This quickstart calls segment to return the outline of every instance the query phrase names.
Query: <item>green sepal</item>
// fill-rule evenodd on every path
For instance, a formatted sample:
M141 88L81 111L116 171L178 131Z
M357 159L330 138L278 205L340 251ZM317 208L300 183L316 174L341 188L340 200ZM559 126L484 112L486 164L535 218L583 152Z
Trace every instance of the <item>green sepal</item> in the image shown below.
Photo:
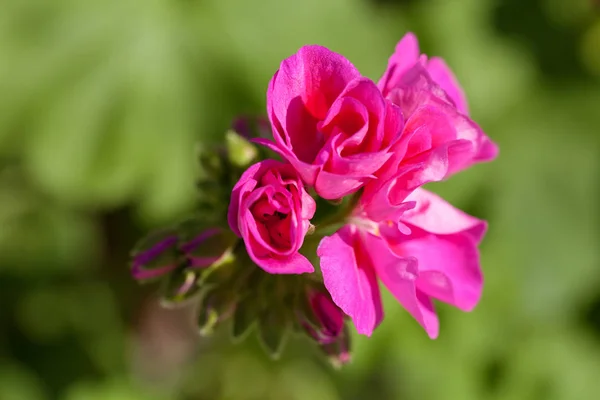
M236 273L238 272L237 265L237 261L233 253L228 253L216 263L209 267L202 270L200 276L199 284L202 286L228 286L234 278Z
M274 307L269 309L263 310L259 316L258 323L258 338L263 348L272 359L278 359L282 352L290 332L291 324L284 311Z
M207 268L217 267L222 264L230 263L234 261L233 250L240 240L228 227L224 228L217 225L207 226L203 219L193 218L180 224L178 230L180 233L182 246L181 247L189 261L190 265L194 266L194 260L216 259L211 265L197 265L198 267ZM203 239L196 243L194 241L204 235Z
M185 267L181 267L170 273L163 283L160 291L161 295L161 304L166 307L175 307L184 305L199 298L201 289L198 283L199 276L198 271L187 269Z
M228 291L214 289L216 290L209 291L203 298L199 310L197 319L199 334L202 336L209 336L213 333L217 326L230 317L234 311L236 302L235 295Z
M254 327L256 325L259 314L259 306L255 303L249 295L239 301L234 312L234 314L231 326L231 337L234 342L241 342L247 337Z

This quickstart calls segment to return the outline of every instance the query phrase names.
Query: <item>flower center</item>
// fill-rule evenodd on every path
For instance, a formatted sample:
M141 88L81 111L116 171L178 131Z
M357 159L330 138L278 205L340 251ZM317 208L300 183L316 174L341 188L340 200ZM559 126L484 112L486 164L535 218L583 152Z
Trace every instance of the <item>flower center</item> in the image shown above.
M378 223L372 220L359 216L352 216L348 219L348 223L349 223L355 226L359 229L370 233L376 236L380 236L380 231Z
M251 211L255 218L258 224L262 225L263 238L268 241L274 246L280 249L288 249L291 245L291 215L287 212L289 208L274 199L262 199L253 206Z

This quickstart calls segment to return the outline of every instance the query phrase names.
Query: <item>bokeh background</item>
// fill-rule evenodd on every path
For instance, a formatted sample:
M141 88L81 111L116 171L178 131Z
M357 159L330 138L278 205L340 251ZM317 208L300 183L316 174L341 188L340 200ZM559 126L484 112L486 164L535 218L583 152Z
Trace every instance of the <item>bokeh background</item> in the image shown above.
M90 0L4 0L0 12L0 400L236 400L265 399L574 400L600 399L600 4L590 0ZM442 326L440 338L432 342L409 316L387 296L385 321L371 339L355 336L353 364L334 372L307 342L291 341L279 362L268 361L253 338L234 346L221 336L200 341L188 323L189 310L164 310L157 305L153 287L139 287L128 275L128 252L136 240L148 230L178 220L195 206L196 146L219 141L235 115L264 113L266 85L281 61L305 44L319 43L347 56L365 75L378 80L397 41L408 29L416 32L426 53L445 57L465 87L474 118L501 147L501 158L431 187L459 207L490 222L490 231L481 248L486 284L481 305L469 315L439 304Z

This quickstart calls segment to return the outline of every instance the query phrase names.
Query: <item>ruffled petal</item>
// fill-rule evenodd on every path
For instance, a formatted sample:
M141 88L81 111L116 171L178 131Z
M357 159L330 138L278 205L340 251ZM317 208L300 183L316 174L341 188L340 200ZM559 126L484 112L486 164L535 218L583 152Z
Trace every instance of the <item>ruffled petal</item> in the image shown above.
M417 267L417 259L413 257L401 257L391 251L385 240L370 234L364 234L363 239L368 250L378 277L398 301L416 320L425 330L429 337L433 339L437 337L439 332L439 321L431 301L427 295L419 290L417 286L417 281L419 278L419 271Z
M359 333L370 336L377 325L381 322L383 315L380 293L375 274L368 258L364 253L358 236L351 226L346 226L331 236L323 238L316 253L320 258L320 264L325 286L331 295L334 302L351 318Z

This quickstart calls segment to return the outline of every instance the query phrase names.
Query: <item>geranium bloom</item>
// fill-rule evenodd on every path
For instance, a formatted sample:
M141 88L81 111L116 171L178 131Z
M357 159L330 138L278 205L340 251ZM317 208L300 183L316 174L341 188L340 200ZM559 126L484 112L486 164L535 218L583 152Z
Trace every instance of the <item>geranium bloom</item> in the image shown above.
M419 188L407 198L407 208L414 207L404 212L397 223L371 221L359 208L355 213L348 224L333 235L322 240L318 249L324 282L334 301L353 321L359 333L370 335L383 318L383 314L378 279L382 282L400 303L423 327L431 338L438 337L439 323L431 299L444 301L465 311L471 310L477 303L481 295L483 281L479 265L478 245L486 230L486 223L457 210L437 196Z
M384 98L374 82L361 76L357 69L344 57L321 46L304 46L294 55L283 61L279 69L271 80L267 94L267 111L272 126L275 146L264 140L259 142L271 147L291 163L306 183L314 187L319 196L328 199L337 199L354 192L373 176L391 156L390 148L400 134L403 123L401 109Z
M233 232L244 239L248 254L256 264L269 273L300 273L313 272L314 268L308 259L298 252L310 227L309 220L313 217L316 207L315 201L306 191L300 178L292 165L273 160L266 160L255 164L247 169L233 188L228 214L229 225Z
M409 32L398 44L395 52L390 59L387 69L379 83L379 87L387 98L400 107L406 122L400 139L393 146L391 151L393 155L383 168L376 173L378 179L369 183L365 188L362 204L372 218L379 220L386 217L392 208L402 207L402 202L408 193L428 182L443 180L452 174L469 167L475 163L492 160L498 153L497 147L467 115L467 104L464 94L452 72L440 58L427 59L426 55L420 55L416 37ZM375 205L385 210L372 209Z

